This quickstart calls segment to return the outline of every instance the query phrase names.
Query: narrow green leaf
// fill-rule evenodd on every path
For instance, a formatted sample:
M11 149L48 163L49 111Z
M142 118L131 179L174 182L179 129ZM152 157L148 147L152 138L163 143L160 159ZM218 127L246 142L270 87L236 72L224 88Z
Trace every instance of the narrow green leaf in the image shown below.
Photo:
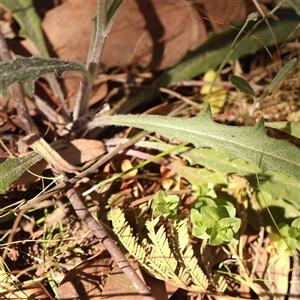
M111 21L115 15L117 11L121 5L122 4L123 0L113 0L108 10L107 15L107 23L110 23Z
M40 27L40 19L35 10L32 0L26 0L28 1L20 0L16 0L12 1L1 1L0 5L7 11L11 13L18 23L21 29L19 33L20 36L29 39L33 44L41 56L45 58L49 57L47 49L44 40L42 31Z
M6 162L0 164L0 194L5 194L7 188L9 184L16 180L27 170L33 165L43 158L37 153L33 152L25 156L14 158L8 158L4 161Z
M263 174L259 172L259 169L252 164L247 163L240 158L230 162L224 153L217 151L214 149L199 149L184 147L173 153L187 160L192 165L199 164L217 173L222 173L226 174L231 173L235 173L246 177L253 188L260 188L265 192L270 193L273 197L274 201L280 198L282 198L292 203L299 211L300 207L300 187L299 182L278 172L267 171ZM212 175L213 173L207 170L199 172L203 169L189 167L180 165L172 164L177 172L193 184L197 184L197 180L203 182L212 182L217 184L227 179L222 174ZM162 142L139 141L136 146L149 148L164 151L170 150L173 146ZM260 183L260 187L257 186L257 180L256 173Z
M159 116L143 115L129 115L99 116L89 123L90 126L120 125L136 127L165 134L171 139L179 138L192 143L197 147L209 147L214 148L223 152L232 160L237 158L241 158L256 165L264 172L270 170L282 173L295 179L300 180L299 176L300 172L300 163L299 159L300 153L300 149L287 141L274 139L267 136L262 119L254 126L249 126L237 127L219 124L214 122L208 106L199 117L191 118L175 118Z
M250 85L246 80L241 77L234 75L230 75L229 78L230 82L240 91L254 98L255 100L256 96L256 95L254 91Z
M32 97L34 92L34 81L41 76L48 73L55 72L58 76L62 76L64 72L69 71L75 71L79 72L89 80L90 80L90 76L86 69L83 65L68 60L52 59L48 58L48 59L36 57L25 58L23 57L17 56L15 60L10 62L0 64L0 72L1 76L0 87L0 94L3 95L3 98L8 99L8 92L7 90L12 83L19 81L23 83L26 94L30 97Z
M269 87L268 88L269 93L272 93L273 91L286 76L295 65L297 61L297 59L295 58L291 60L282 68L281 68L275 77L272 81Z
M227 183L226 175L224 174L212 172L211 171L204 168L198 168L187 166L185 166L181 164L173 163L171 166L172 170L176 171L176 173L180 174L180 176L184 178L192 184L198 187L200 184L207 183L212 183L215 185L226 185Z

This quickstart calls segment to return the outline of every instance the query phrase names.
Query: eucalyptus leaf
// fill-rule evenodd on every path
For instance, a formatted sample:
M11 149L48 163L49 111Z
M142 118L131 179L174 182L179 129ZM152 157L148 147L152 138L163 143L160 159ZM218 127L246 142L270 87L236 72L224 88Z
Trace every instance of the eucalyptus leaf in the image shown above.
M253 89L247 81L241 77L234 75L230 75L229 78L230 82L240 91L256 99L256 95Z
M28 58L17 56L15 60L10 62L0 64L0 72L1 76L0 89L0 94L4 97L2 98L8 99L8 89L11 84L17 81L22 82L26 93L29 97L32 97L34 92L34 81L41 76L51 72L55 72L58 76L62 76L64 72L69 71L75 71L80 72L90 82L90 76L86 69L83 65L67 60L33 57Z
M214 123L209 106L202 112L201 116L187 119L183 118L175 118L159 116L143 115L126 115L104 116L97 116L87 125L93 127L112 125L119 125L136 127L165 134L171 139L179 138L192 143L197 147L209 147L214 148L223 152L232 160L237 158L241 158L248 162L252 163L259 167L263 172L269 170L279 172L298 180L300 172L300 163L299 159L300 153L300 149L287 141L274 139L267 136L262 118L255 126L250 126L236 127Z

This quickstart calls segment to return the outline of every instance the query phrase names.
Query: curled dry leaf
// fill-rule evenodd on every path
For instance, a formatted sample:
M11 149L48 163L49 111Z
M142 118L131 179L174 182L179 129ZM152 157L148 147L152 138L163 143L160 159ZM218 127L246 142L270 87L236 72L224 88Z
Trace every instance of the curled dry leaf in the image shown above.
M57 151L61 156L65 160L70 164L76 166L97 158L104 154L106 150L104 144L100 141L96 140L80 139L75 139L68 144L65 148ZM30 172L34 173L32 174L28 172L24 172L22 176L18 180L13 183L15 184L27 184L33 182L37 180L39 175L41 175L44 170L50 168L50 165L44 160L42 160L30 168ZM35 173L38 176L34 176Z

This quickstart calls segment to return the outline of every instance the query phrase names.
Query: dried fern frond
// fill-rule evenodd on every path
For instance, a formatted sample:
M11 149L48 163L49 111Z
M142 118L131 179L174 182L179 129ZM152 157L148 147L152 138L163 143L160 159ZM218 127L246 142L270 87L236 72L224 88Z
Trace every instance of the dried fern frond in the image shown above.
M181 288L188 289L187 283L183 280L187 278L180 278L176 272L177 266L179 262L174 255L169 245L169 242L166 236L165 228L162 226L160 226L156 233L155 231L155 227L159 220L157 217L156 219L146 222L146 227L148 230L148 234L149 238L153 244L151 244L152 249L150 257L155 259L161 266L163 270L168 276L170 282Z
M180 260L184 266L185 272L187 272L191 278L191 285L189 286L189 290L197 292L203 292L207 291L208 285L208 281L207 277L201 268L199 267L197 259L191 246L189 246L189 238L187 224L187 219L179 221L174 227L173 232L174 233L173 238L177 240L179 249L178 253L180 254Z
M120 241L127 250L140 264L143 267L151 274L152 274L157 278L165 281L169 280L168 276L163 271L160 264L154 259L149 259L151 251L151 247L145 239L139 244L138 238L133 236L133 231L126 220L123 212L120 208L115 206L111 208L111 218L113 226L113 229Z
M126 220L123 211L118 207L111 207L111 217L114 231L118 236L120 241L128 251L140 264L144 269L157 278L168 282L178 287L194 292L208 292L211 287L213 291L220 292L226 290L226 282L221 276L215 275L208 278L199 265L192 248L189 244L189 238L187 224L187 219L182 220L173 223L172 235L168 240L164 226L156 228L159 218L145 222L148 233L149 241L145 238L139 244L139 239L133 236L133 231Z

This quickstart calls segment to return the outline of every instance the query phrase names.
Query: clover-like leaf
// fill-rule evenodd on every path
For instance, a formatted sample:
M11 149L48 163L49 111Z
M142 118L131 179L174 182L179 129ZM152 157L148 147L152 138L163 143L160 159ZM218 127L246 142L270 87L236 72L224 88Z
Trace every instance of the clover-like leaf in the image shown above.
M202 220L203 224L208 228L210 228L214 227L216 223L219 219L218 208L209 206L205 206L201 208Z
M163 215L165 217L171 219L176 219L177 215L177 212L179 205L180 198L176 195L169 195L165 192L160 190L156 195L154 199L151 207L155 216L155 217Z
M218 231L214 228L211 235L209 239L209 244L212 246L216 246L221 244L225 242L224 241L220 235L219 235Z
M291 226L295 227L296 228L300 229L300 217L296 218L292 223Z
M239 229L241 224L241 220L238 218L224 218L219 221L219 223L222 229L229 229L233 231L234 233L238 232Z
M292 227L289 228L288 233L291 238L293 238L297 239L300 234L300 230L297 228L292 226Z

